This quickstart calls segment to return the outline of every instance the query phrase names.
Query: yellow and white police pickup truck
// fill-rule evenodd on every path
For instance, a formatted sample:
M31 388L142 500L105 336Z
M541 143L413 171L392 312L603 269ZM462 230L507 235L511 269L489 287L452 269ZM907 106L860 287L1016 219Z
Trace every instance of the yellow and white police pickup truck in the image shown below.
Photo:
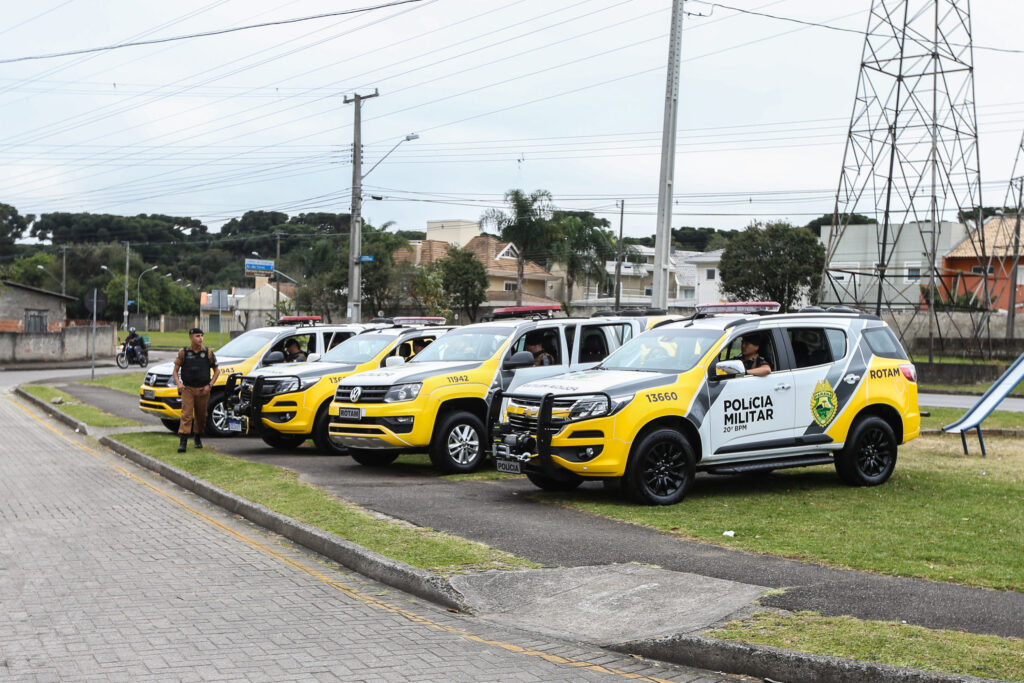
M300 348L311 354L322 353L332 345L366 329L366 325L318 325L319 317L294 316L283 319L288 323L246 331L214 352L220 369L220 375L212 388L208 408L207 432L215 436L228 436L240 433L241 424L236 415L231 414L227 405L225 389L229 376L235 373L245 374L257 368L284 361L284 346L293 339L299 342ZM149 369L139 390L139 406L142 411L160 418L165 427L172 431L177 431L181 415L181 400L173 379L173 361L153 366Z
M415 356L409 363L352 375L340 381L331 408L330 438L347 449L356 461L369 465L387 465L401 453L428 451L435 467L444 472L469 472L480 466L488 451L488 414L493 396L500 390L510 390L526 381L592 367L615 349L647 328L647 318L610 317L582 319L510 320L474 324L452 330ZM537 343L533 352L526 350L528 341Z
M325 453L340 454L346 450L329 439L328 428L330 421L329 408L339 381L353 374L382 367L399 359L407 360L445 334L451 327L416 325L412 326L398 325L379 329L368 329L343 341L312 362L278 364L258 369L239 378L235 412L242 416L243 432L257 434L271 447L286 449L295 448L308 438L312 438L318 449Z
M915 370L896 337L880 318L856 313L808 312L762 316L716 315L665 325L642 335L615 351L596 368L527 383L505 394L506 410L494 427L494 456L498 470L525 473L534 484L544 489L569 490L588 478L618 480L633 498L645 504L672 504L682 500L693 483L696 470L722 474L752 472L832 463L842 481L850 485L881 485L894 470L898 445L919 436L920 424Z

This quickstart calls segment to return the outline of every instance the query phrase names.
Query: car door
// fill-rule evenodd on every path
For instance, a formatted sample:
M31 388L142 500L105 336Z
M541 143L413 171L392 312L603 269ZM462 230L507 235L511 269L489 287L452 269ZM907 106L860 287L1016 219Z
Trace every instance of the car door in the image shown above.
M763 377L748 374L726 377L718 375L716 369L717 362L740 357L740 339L755 330L736 330L723 347L709 373L707 388L711 396L708 417L710 446L707 450L708 459L729 459L741 454L748 458L753 452L766 458L777 455L794 444L794 402L793 379L784 353L780 355L780 337L775 329L757 330L763 341L759 352L772 368L772 372Z
M808 324L788 326L784 332L793 354L793 376L795 403L794 435L809 445L831 441L822 434L837 416L841 401L836 392L846 388L840 386L837 374L849 353L849 346L846 330L836 327Z

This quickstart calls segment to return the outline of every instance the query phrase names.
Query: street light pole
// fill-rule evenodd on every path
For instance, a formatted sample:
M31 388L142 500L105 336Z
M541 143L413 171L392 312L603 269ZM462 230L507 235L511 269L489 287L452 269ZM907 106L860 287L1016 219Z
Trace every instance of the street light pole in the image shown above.
M141 280L144 275L149 272L160 267L155 265L143 271L140 274L137 281L137 290L136 307L136 311L137 317L140 313L140 296ZM148 323L147 328L148 330Z
M36 268L42 271L51 277L56 282L59 284L62 284L62 295L63 293L63 284L56 277L56 276L51 273L41 264L36 264Z

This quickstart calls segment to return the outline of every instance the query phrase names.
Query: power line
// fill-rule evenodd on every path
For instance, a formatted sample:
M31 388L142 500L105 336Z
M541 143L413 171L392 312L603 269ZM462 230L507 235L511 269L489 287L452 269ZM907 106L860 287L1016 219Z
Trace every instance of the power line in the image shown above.
M125 48L172 42L212 36L266 27L291 24L338 16L368 12L406 4L420 2L424 0L396 0L392 2L379 5L295 18L266 22L244 26L220 29L184 35L140 41L135 41L100 47L88 48L62 52L0 59L0 64L37 60L116 50Z

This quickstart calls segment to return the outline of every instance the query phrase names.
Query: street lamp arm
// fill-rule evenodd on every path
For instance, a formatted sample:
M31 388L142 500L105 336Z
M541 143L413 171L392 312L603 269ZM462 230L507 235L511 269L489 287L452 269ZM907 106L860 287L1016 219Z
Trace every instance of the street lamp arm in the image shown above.
M61 284L60 280L56 278L56 276L51 273L41 264L36 264L36 268L42 271L52 278L57 284Z
M273 268L273 272L277 274L295 284L298 284L296 280L285 274Z
M419 138L419 134L411 133L398 141L395 145L371 167L366 173L362 175L362 179L366 177L390 155L400 145L404 142L414 140Z

